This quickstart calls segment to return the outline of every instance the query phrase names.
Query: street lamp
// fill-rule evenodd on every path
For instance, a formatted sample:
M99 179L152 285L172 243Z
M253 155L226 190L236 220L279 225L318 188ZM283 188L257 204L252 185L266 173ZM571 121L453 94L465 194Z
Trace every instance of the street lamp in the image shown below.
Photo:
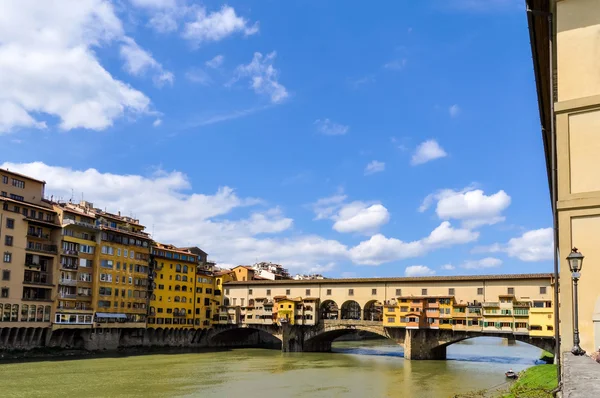
M585 352L579 345L580 342L578 326L578 281L580 277L580 272L582 268L582 264L584 257L581 253L579 253L577 248L574 247L567 258L572 276L573 284L573 323L574 331L573 339L574 345L571 351L573 355L581 356L585 354Z

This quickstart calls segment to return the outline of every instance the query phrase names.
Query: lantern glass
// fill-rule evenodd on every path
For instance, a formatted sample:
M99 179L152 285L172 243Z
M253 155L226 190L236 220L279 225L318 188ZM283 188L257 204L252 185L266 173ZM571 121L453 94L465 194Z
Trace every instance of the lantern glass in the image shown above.
M582 264L584 257L583 255L575 250L574 250L568 255L567 259L569 263L569 267L571 272L574 273L580 272L582 268Z

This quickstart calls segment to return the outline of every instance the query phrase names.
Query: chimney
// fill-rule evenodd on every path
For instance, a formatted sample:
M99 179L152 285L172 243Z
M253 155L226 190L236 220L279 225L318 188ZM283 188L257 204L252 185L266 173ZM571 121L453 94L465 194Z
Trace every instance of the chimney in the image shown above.
M119 210L118 212L118 216L120 217L121 216L121 212Z

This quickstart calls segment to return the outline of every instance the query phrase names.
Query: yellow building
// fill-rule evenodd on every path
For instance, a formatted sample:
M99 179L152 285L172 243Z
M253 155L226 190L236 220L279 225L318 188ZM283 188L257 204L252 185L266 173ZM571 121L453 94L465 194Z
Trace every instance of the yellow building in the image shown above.
M95 310L95 326L104 328L145 327L148 307L148 281L151 239L149 235L144 232L145 227L139 224L139 220L105 212L95 208L96 220L97 224L100 228L100 238L94 259L97 264L94 268L94 278L93 303ZM94 207L89 203L90 208Z
M196 255L186 250L179 249L171 245L160 244L155 242L152 247L152 254L155 264L151 289L153 291L150 300L148 324L156 327L171 328L194 328L195 320L196 270L198 259ZM202 288L202 283L198 286ZM201 323L200 317L198 323Z
M552 336L554 333L554 309L551 301L534 300L529 310L529 315L528 319L529 323L529 332L531 336Z
M573 346L573 311L571 274L566 258L574 246L585 256L579 284L579 329L582 348L589 352L596 350L600 343L600 290L597 285L600 278L600 267L596 266L600 259L600 246L597 241L600 234L600 180L597 172L600 168L600 136L598 132L600 124L600 59L597 55L600 30L600 8L597 0L527 0L529 28L539 107L552 207L558 230L559 267L560 299L559 311L561 352L570 350Z
M274 313L276 313L276 321L281 324L288 323L286 324L295 325L295 320L296 308L297 304L301 302L301 299L297 298L278 297L274 297L275 304Z

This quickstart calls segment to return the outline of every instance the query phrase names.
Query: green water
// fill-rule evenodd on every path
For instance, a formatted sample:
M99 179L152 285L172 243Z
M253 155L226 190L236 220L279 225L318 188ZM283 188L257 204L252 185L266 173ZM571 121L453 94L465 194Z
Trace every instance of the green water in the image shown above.
M283 354L279 351L259 349L236 349L231 351L147 355L137 356L0 364L0 397L240 397L409 397L426 398L450 397L458 393L493 387L506 381L503 373L510 368L516 371L532 366L541 353L539 349L518 343L514 346L504 346L501 340L484 338L448 347L448 361L404 361L400 347L385 341L351 342L335 343L335 353L303 353Z

